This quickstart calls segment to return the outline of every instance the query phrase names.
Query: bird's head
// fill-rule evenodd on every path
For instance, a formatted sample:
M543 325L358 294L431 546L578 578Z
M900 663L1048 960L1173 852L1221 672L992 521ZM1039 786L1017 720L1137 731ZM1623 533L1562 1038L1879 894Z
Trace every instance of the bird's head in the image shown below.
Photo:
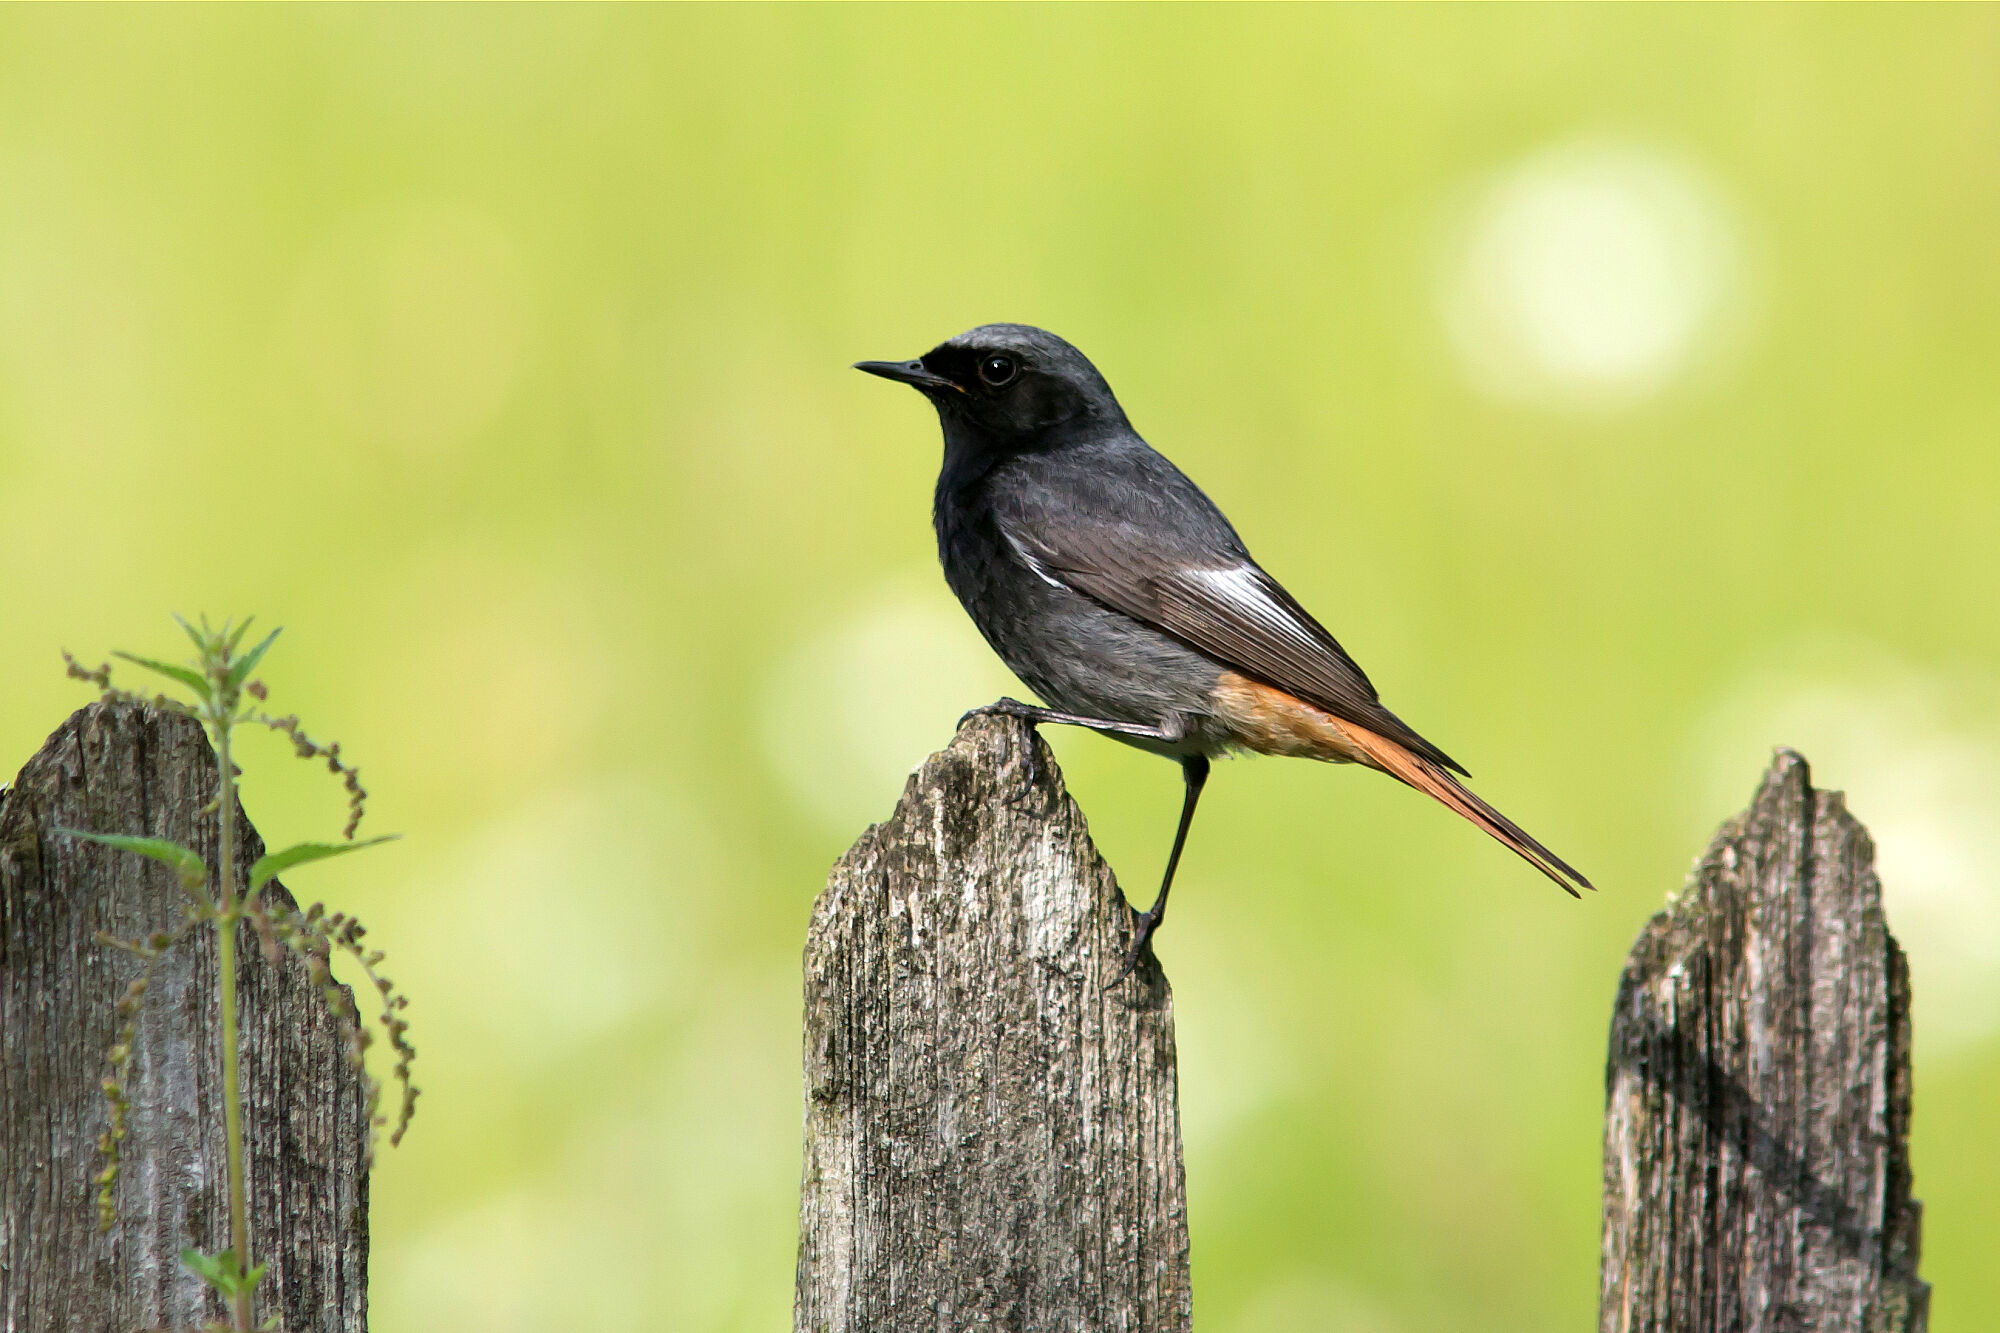
M1061 338L1038 328L1016 324L992 324L978 327L938 345L917 360L859 362L855 368L918 388L938 408L948 439L960 431L982 436L989 445L1029 447L1053 430L1065 427L1087 430L1104 425L1123 425L1125 418L1107 383L1085 356Z

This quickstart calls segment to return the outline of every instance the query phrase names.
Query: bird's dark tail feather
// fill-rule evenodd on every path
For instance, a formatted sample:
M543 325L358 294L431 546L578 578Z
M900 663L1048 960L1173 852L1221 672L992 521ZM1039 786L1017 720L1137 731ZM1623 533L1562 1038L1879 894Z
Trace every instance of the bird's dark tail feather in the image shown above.
M1519 855L1572 896L1579 897L1578 888L1595 889L1585 877L1434 762L1386 738L1351 726L1346 729L1371 765L1435 799L1462 816Z

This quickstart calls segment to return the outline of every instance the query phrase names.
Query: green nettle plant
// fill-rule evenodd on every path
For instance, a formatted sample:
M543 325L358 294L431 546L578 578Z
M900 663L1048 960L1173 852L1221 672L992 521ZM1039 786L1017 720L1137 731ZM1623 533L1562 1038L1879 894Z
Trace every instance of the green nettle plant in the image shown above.
M263 711L267 688L251 675L279 635L276 629L239 656L250 622L212 629L204 617L199 628L176 616L198 653L187 667L120 653L114 655L178 684L191 698L139 694L112 686L109 664L90 671L64 652L70 676L95 684L106 700L140 702L197 719L209 733L216 757L216 796L207 808L218 817L219 865L212 870L194 850L167 839L70 829L61 832L162 862L174 870L187 899L185 921L178 929L131 940L98 934L99 942L136 954L145 964L116 1007L120 1026L107 1053L111 1071L103 1083L111 1121L98 1143L107 1164L97 1178L99 1223L107 1231L116 1220L114 1194L129 1102L124 1089L142 1002L156 963L166 952L212 929L216 953L231 1246L213 1255L187 1248L179 1257L220 1295L230 1318L219 1330L253 1331L253 1294L266 1265L252 1262L247 1220L238 1039L237 938L241 922L252 924L269 964L277 967L286 951L299 954L346 1038L346 1055L364 1079L371 1155L377 1135L386 1126L391 1144L401 1141L419 1092L408 1080L415 1051L409 1040L405 998L379 970L383 953L363 946L364 929L353 917L314 905L304 911L268 902L263 890L276 876L298 866L392 840L393 836L356 840L366 797L355 769L342 760L338 744L322 745L307 737L296 716L275 717ZM237 863L238 772L232 760L232 733L247 724L283 732L300 758L320 761L345 784L349 816L340 842L298 844L264 855L245 869ZM332 976L329 963L336 950L353 958L379 995L381 1024L394 1055L393 1078L401 1093L393 1124L382 1108L382 1088L367 1070L366 1055L374 1039L347 991ZM275 1314L262 1327L277 1328Z

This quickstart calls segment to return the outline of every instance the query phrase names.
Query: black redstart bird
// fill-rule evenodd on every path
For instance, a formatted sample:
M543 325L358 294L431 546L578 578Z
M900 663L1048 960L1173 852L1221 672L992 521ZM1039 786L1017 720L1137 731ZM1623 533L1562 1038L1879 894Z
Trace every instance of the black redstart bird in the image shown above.
M934 499L934 525L946 580L986 639L1011 670L1051 706L1038 708L1007 697L974 712L1084 726L1179 761L1186 782L1183 806L1159 894L1139 920L1125 972L1151 949L1212 756L1232 750L1365 764L1426 793L1503 843L1572 895L1587 879L1458 781L1467 771L1383 706L1368 678L1328 631L1254 561L1230 523L1199 488L1136 433L1103 377L1076 348L1045 330L994 323L973 329L910 361L857 363L856 369L915 386L937 407L945 452Z

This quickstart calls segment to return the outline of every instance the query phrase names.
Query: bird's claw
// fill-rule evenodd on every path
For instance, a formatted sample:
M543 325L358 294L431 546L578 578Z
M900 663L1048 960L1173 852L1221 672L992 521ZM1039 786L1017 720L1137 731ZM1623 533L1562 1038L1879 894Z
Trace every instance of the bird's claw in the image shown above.
M1004 697L992 703L972 709L962 714L956 728L961 729L969 722L975 718L983 716L997 716L1020 717L1026 714L1028 706L1010 697Z
M1151 947L1151 941L1161 919L1154 910L1135 913L1135 931L1133 941L1126 954L1121 968L1105 987L1107 991L1116 987L1135 971L1142 961L1156 962Z

